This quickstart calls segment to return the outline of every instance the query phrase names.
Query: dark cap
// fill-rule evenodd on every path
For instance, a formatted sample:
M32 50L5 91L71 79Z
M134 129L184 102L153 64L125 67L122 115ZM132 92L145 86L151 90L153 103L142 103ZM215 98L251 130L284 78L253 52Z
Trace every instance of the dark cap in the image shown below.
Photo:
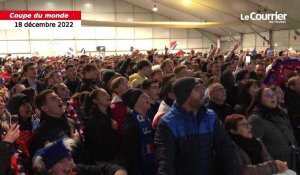
M176 98L177 103L181 104L185 102L189 96L191 92L196 85L200 83L200 81L198 79L190 77L183 77L185 78L180 78L174 82L172 86L173 92Z

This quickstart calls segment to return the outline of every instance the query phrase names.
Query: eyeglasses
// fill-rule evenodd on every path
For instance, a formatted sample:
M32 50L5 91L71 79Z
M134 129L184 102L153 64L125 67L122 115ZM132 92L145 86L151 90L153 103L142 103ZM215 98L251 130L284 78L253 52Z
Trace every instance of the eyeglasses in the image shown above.
M224 88L218 88L220 89L216 89L220 92L225 93L226 91L226 89Z
M268 98L272 99L276 97L276 94L264 94L263 96L267 98Z
M237 125L239 126L248 127L246 128L251 127L251 124L248 122L244 122L246 123L241 123Z

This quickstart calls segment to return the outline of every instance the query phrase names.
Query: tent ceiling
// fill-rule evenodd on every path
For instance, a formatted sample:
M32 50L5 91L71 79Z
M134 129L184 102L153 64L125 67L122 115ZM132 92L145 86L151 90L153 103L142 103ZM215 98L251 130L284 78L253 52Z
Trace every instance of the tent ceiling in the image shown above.
M224 0L161 0L154 2L157 3L159 9L157 13L168 17L174 20L183 21L197 21L226 22L234 22L234 25L218 28L210 28L205 30L220 36L228 36L228 34L235 35L239 33L247 33L254 32L249 28L252 28L256 31L260 32L272 30L279 30L300 28L300 10L297 9L300 7L300 1L298 0ZM246 24L240 21L240 15L242 14L246 15L252 12L258 12L258 11L270 13L277 11L280 13L288 13L286 24L271 24L266 21L251 21ZM154 1L150 0L124 0L124 1L149 10L153 7Z

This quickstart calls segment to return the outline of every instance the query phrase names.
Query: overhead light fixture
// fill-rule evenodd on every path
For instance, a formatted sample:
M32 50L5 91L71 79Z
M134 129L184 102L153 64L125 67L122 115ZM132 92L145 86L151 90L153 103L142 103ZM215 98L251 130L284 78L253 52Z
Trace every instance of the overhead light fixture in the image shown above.
M154 4L152 9L154 12L158 11L158 9L157 4Z
M90 3L86 3L85 5L88 9L89 7L90 9L91 5Z
M190 2L190 0L185 0L183 1L185 5L188 5Z

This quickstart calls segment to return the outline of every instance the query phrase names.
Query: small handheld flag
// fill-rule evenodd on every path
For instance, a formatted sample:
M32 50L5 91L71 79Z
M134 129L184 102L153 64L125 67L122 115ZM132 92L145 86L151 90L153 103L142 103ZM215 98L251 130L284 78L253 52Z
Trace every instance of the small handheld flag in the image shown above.
M84 48L81 49L81 54L85 54L86 52Z
M132 45L130 48L131 53L134 49L134 47Z
M175 57L181 57L186 53L180 49L175 55Z
M173 51L175 49L178 43L176 42L178 41L174 41L170 42L170 47Z
M251 53L252 55L256 55L257 53L256 49L255 47Z

